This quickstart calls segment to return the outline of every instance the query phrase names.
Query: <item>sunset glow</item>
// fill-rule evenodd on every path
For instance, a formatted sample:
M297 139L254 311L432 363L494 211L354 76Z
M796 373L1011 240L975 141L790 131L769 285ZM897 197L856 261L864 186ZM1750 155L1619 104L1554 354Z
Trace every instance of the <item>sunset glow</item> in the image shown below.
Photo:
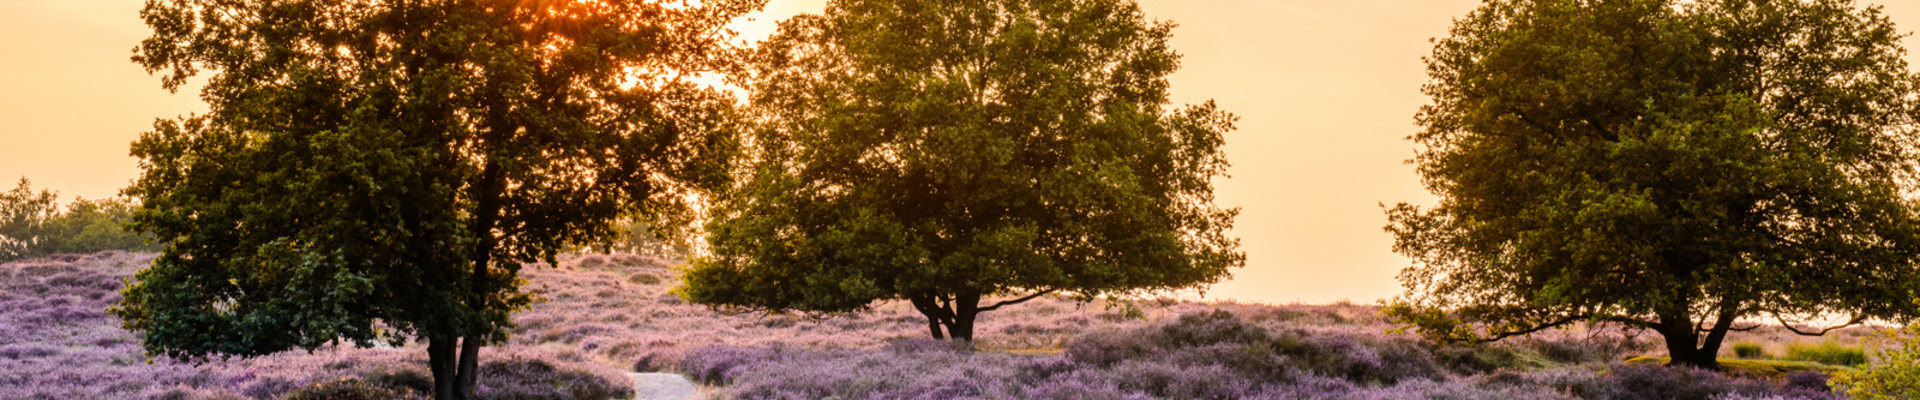
M1193 104L1211 99L1242 118L1225 145L1233 177L1215 182L1217 202L1242 209L1234 228L1249 261L1231 280L1208 289L1208 298L1283 303L1349 301L1368 303L1400 292L1394 275L1409 262L1393 252L1380 204L1431 201L1407 159L1413 156L1414 113L1427 101L1419 89L1427 80L1421 58L1431 52L1430 38L1446 35L1451 22L1480 3L1473 0L1442 0L1393 3L1236 0L1203 1L1143 0L1140 4L1149 17L1176 22L1172 44L1184 57L1171 82L1174 103ZM193 85L171 95L159 87L159 79L128 61L129 49L151 34L138 16L142 0L0 0L0 59L0 161L0 179L10 182L23 176L66 197L112 197L139 172L137 161L128 156L128 143L151 128L154 120L205 111ZM822 0L772 0L764 11L730 25L748 43L763 37L787 16L824 10ZM1920 27L1920 1L1866 1L1884 4L1884 13L1908 33ZM704 86L726 87L719 77L705 73L675 77ZM633 87L647 78L667 76L635 66L622 86ZM685 9L699 0L676 0L659 3L668 9ZM567 9L598 4L589 0L558 0ZM1920 49L1920 40L1910 35L1903 40L1909 50ZM1920 65L1920 57L1909 51L1908 61Z

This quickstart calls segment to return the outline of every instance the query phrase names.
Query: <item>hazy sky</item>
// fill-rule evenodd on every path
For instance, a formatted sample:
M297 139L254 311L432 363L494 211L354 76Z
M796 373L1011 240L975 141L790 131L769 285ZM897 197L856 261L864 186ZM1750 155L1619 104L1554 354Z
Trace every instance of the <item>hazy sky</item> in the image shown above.
M1195 103L1211 99L1242 118L1238 130L1229 134L1226 148L1234 177L1216 182L1218 202L1243 209L1235 230L1247 255L1247 266L1209 291L1208 297L1272 303L1352 301L1366 304L1400 292L1394 275L1409 262L1391 251L1380 203L1432 201L1405 160L1413 156L1413 145L1404 138L1415 131L1412 116L1426 100L1418 89L1426 80L1421 56L1430 53L1430 38L1445 35L1453 19L1475 8L1478 0L1140 0L1149 17L1178 23L1172 45L1185 56L1182 69L1171 78L1175 103ZM134 45L149 33L137 16L143 0L0 0L0 185L7 190L22 175L67 197L99 198L112 195L138 175L137 161L128 156L127 145L157 119L205 110L194 91L170 94L128 58ZM741 28L744 35L763 35L773 21L798 12L819 12L824 0L772 0L763 16ZM1880 0L1889 16L1907 32L1920 26L1920 0ZM1920 50L1920 40L1908 37L1905 47Z

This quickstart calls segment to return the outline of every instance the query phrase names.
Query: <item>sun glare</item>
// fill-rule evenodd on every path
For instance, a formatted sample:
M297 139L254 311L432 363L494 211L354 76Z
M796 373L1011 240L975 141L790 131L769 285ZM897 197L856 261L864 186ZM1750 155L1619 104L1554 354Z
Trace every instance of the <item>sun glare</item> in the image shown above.
M623 90L634 90L638 88L661 87L671 84L685 82L702 88L732 92L738 98L745 99L744 90L727 82L723 76L717 73L709 71L694 72L690 74L678 71L661 69L650 66L635 66L626 68L622 75L619 87Z

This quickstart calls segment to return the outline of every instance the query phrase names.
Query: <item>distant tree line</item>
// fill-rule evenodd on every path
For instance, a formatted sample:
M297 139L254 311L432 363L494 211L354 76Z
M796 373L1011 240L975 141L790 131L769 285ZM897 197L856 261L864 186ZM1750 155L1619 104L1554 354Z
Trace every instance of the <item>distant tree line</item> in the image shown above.
M95 200L78 198L62 207L58 202L58 193L50 190L33 191L28 179L22 178L12 190L0 194L0 262L4 262L67 253L89 253L107 250L158 251L163 245L125 228L138 204L132 199L118 196Z

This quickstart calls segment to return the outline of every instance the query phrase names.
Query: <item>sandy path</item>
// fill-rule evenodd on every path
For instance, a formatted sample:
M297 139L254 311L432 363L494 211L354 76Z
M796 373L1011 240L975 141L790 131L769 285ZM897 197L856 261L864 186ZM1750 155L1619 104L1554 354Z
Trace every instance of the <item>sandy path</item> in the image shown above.
M672 373L629 373L628 375L634 380L636 400L687 400L694 399L698 393L695 385L690 381L681 375Z

